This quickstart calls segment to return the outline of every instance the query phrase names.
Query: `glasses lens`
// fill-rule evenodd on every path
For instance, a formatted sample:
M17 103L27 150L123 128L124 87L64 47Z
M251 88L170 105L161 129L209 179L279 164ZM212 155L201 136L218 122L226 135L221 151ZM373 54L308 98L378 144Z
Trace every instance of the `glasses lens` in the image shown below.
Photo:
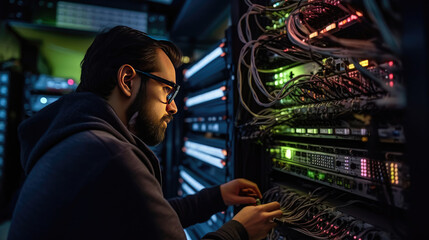
M178 92L179 88L173 88L171 92L167 95L167 103L169 104L173 101L176 96Z

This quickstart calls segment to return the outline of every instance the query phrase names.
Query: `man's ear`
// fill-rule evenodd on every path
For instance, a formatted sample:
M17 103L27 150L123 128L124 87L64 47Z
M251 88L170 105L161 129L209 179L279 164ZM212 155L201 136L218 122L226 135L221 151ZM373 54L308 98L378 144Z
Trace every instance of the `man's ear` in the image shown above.
M135 79L136 75L136 73L134 69L131 65L127 64L123 64L119 69L117 73L118 89L119 87L120 92L124 94L125 96L130 97L132 93L132 88L131 90L132 83L131 81Z

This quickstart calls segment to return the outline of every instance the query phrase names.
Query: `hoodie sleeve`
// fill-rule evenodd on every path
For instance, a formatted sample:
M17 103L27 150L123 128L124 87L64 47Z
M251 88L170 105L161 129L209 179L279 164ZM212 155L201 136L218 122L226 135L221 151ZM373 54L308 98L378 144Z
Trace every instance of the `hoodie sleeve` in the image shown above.
M176 212L179 217L181 224L185 228L194 224L204 222L208 220L212 215L218 212L225 210L227 206L225 205L221 196L220 190L220 186L213 187L204 189L197 193L183 198L173 198L168 200L170 204Z
M221 228L214 232L211 232L205 235L202 239L203 240L247 240L249 239L248 234L246 230L242 224L237 221L233 220L231 220L223 225Z

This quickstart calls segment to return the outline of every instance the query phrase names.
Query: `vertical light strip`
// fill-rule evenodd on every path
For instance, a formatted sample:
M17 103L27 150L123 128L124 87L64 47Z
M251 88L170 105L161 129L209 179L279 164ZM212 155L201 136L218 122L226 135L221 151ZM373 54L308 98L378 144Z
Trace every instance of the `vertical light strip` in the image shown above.
M394 165L395 172L394 170L395 176L395 184L399 184L399 176L398 169L398 165L396 162Z
M200 70L205 66L211 62L216 58L220 56L223 52L222 48L218 47L217 48L207 55L185 72L184 76L188 79L193 75Z
M360 165L361 171L361 176L363 177L367 177L367 160L363 158L359 161L361 161L361 167Z

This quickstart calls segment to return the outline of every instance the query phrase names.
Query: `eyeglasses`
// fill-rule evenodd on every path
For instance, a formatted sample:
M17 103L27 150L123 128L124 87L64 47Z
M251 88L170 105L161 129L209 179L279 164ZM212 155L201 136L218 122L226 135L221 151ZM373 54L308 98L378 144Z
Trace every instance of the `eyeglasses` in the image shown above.
M174 99L179 91L180 87L181 86L165 79L149 73L147 72L141 71L137 69L135 69L136 72L152 79L172 87L170 92L168 94L166 100L168 100L164 103L169 104L174 100Z

